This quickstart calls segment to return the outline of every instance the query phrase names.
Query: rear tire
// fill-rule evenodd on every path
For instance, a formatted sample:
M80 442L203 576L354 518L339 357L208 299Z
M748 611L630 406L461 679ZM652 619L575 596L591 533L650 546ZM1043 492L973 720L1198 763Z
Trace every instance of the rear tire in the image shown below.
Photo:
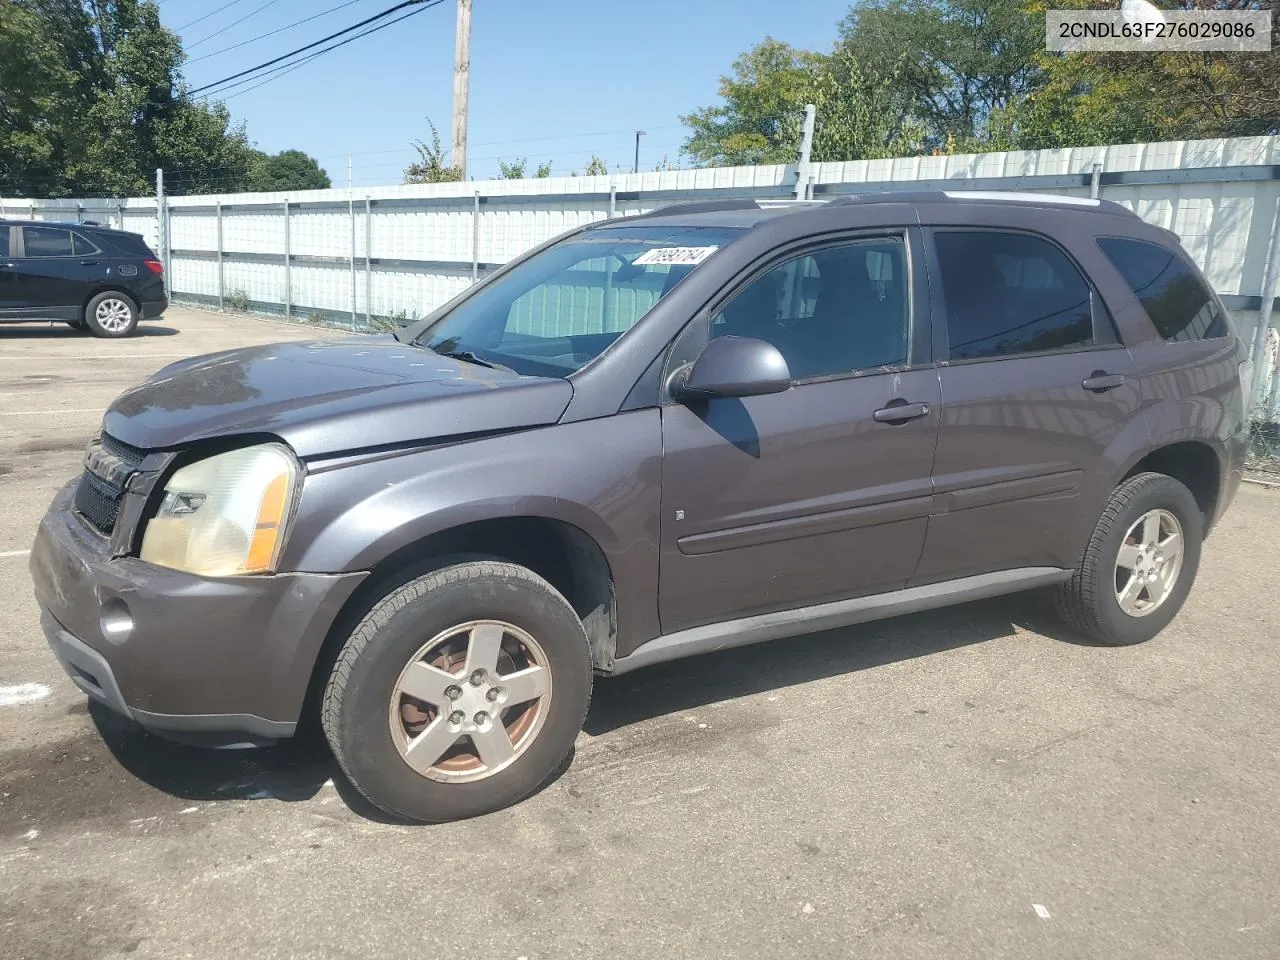
M93 335L102 338L122 338L130 336L135 332L140 318L138 306L130 297L118 291L105 291L92 298L86 306L84 314L84 324Z
M1059 614L1072 628L1105 645L1132 645L1148 641L1166 627L1183 605L1194 581L1200 557L1203 532L1203 516L1196 499L1184 484L1164 474L1140 473L1124 481L1112 492L1071 580L1056 588L1055 605Z
M525 568L499 560L465 560L449 564L396 588L380 599L353 630L339 653L322 698L320 723L342 772L369 802L398 818L425 823L452 821L495 811L522 800L544 783L569 756L586 715L592 684L592 664L583 625L565 598L542 578Z

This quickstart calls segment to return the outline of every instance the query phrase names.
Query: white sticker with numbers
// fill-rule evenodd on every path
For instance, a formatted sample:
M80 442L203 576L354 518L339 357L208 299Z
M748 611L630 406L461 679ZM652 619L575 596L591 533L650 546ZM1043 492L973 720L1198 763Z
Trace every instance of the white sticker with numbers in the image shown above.
M700 263L717 250L717 246L656 248L647 251L633 261L633 265L695 265Z

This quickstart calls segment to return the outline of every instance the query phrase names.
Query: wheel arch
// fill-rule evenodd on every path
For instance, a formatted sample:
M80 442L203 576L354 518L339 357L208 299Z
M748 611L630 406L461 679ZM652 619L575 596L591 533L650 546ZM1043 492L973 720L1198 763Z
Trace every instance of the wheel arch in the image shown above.
M122 285L110 283L103 283L91 289L90 293L86 296L80 306L81 312L81 320L87 319L87 310L90 302L98 296L104 293L115 293L127 298L141 317L142 306L137 296Z
M1206 536L1217 517L1225 469L1223 453L1209 438L1170 439L1153 448L1135 454L1113 480L1113 490L1130 477L1143 472L1153 472L1163 474L1181 482L1189 489L1200 507L1204 520L1204 532Z
M604 671L612 669L618 624L613 572L608 556L596 539L578 526L559 518L537 515L482 518L436 530L398 546L372 565L370 574L344 604L329 629L313 666L303 713L314 717L326 680L347 635L379 599L398 586L458 559L494 558L524 566L543 578L564 596L582 621L595 668Z

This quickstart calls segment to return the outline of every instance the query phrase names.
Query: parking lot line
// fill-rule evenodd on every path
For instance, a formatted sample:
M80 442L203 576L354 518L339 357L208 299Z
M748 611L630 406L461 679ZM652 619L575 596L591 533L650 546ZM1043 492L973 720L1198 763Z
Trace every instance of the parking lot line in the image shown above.
M6 361L25 360L112 360L159 359L185 359L190 357L191 353L174 353L110 354L77 355L55 354L23 354L0 354L0 360Z
M93 408L66 408L47 410L17 411L0 411L0 416L35 416L80 413L92 413L97 414L103 412L101 407Z
M31 553L30 549L23 549L19 550L0 551L0 559L23 557Z

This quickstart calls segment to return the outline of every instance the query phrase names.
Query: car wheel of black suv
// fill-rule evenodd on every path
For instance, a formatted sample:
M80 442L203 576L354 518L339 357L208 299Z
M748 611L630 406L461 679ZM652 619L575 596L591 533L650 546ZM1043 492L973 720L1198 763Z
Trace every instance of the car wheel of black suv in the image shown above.
M1173 619L1188 595L1198 569L1203 533L1203 517L1197 501L1185 485L1164 474L1140 473L1124 481L1112 493L1090 539L1083 558L1070 581L1057 588L1056 607L1067 623L1096 641L1110 645L1132 645L1151 639Z
M511 805L532 793L553 774L569 754L585 718L592 685L592 664L583 625L565 598L540 576L523 567L497 560L465 558L448 564L390 591L360 620L338 655L323 696L320 721L342 771L361 794L382 810L409 821L442 822L475 816Z
M118 291L106 291L91 298L85 308L84 323L93 335L105 338L120 338L130 336L136 330L139 319L139 309L130 297Z

